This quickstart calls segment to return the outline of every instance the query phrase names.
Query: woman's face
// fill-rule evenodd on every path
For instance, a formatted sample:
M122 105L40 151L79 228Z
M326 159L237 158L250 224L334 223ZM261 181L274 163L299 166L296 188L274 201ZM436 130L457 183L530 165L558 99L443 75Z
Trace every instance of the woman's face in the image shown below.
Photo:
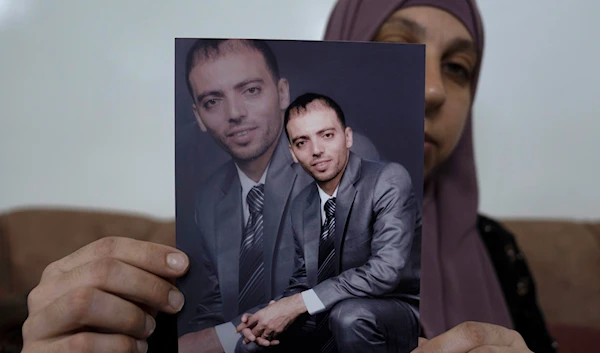
M418 43L426 45L425 119L424 166L425 179L429 177L432 171L449 157L459 141L467 119L471 104L471 80L478 58L475 45L469 33L459 20L447 12L433 7L420 6L401 9L394 13L381 27L374 40L380 42Z

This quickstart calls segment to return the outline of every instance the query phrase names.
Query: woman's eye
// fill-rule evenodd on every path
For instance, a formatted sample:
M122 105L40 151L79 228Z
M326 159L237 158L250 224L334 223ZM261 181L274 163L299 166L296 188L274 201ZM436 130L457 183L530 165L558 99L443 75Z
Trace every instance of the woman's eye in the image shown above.
M470 81L470 72L463 65L454 63L449 63L445 65L445 71L454 76L458 78L462 81Z

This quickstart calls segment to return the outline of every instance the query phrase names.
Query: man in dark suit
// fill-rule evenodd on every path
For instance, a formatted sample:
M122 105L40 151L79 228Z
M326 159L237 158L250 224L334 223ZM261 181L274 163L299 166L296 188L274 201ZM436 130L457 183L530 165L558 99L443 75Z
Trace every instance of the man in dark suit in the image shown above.
M261 345L271 342L280 343L266 349L281 349L284 353L294 349L307 352L330 351L349 352L409 352L416 347L419 331L418 318L421 220L409 173L400 164L377 162L363 159L350 151L353 141L352 129L346 126L343 112L336 102L326 96L315 94L306 94L297 98L289 107L285 116L285 125L293 157L315 180L300 192L291 205L291 219L296 251L295 270L289 286L281 298L252 315L245 315L238 328L246 337L245 342L256 341L245 345L239 342L237 351L266 350Z
M185 334L179 339L180 351L200 352L203 347L219 346L226 352L232 352L241 335L234 330L244 312L252 312L267 304L270 299L280 295L289 283L294 264L294 246L290 231L289 202L312 180L292 158L283 129L283 115L289 103L289 88L287 80L280 76L276 58L266 43L258 40L198 40L188 53L186 69L189 90L193 98L193 111L201 131L209 132L214 141L231 156L198 190L195 214L197 233L186 235L177 234L177 247L187 252L191 262L190 272L178 284L187 300L180 316L179 332ZM362 138L362 153L373 150L369 141Z

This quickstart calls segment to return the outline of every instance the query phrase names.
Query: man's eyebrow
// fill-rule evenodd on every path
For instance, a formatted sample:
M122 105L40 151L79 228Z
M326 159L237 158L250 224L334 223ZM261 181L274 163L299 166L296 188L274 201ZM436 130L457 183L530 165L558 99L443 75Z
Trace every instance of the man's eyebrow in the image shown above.
M210 96L223 97L224 95L223 91L219 90L211 90L213 91L208 91L202 92L196 96L197 102L201 102L205 97ZM239 89L249 84L254 83L264 83L264 80L261 78L252 78L243 81L234 85L235 89Z
M316 134L319 135L323 133L331 130L335 130L335 128L333 127L328 127L318 131ZM308 139L308 137L304 135L300 136L298 136L293 138L292 141L292 143L296 142L296 140L303 139Z
M328 127L326 128L325 128L321 130L320 129L317 133L317 135L319 135L330 130L335 130L335 128L333 127Z
M219 90L214 90L212 91L206 91L201 93L197 95L196 100L197 98L197 102L201 102L205 97L209 96L213 96L220 97L224 96L223 92Z
M292 139L292 143L295 143L297 140L302 139L307 139L308 137L304 135L299 136L295 137Z
M243 87L252 83L264 83L264 79L260 78L253 78L242 81L234 86L237 89L239 89Z

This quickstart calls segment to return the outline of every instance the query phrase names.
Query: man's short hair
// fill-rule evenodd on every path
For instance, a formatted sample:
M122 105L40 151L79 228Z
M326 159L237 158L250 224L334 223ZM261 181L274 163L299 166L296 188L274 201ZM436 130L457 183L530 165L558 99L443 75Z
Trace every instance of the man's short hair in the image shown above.
M317 101L326 107L331 108L336 114L344 130L346 126L345 116L342 109L336 101L326 95L310 92L301 95L294 100L288 107L285 112L284 121L284 127L289 141L290 139L287 129L288 124L293 115L299 115L308 111L307 106L311 103ZM320 107L315 109L322 108Z
M221 45L228 41L235 41L242 45L260 52L265 60L266 64L276 84L280 77L278 62L275 55L269 45L264 40L248 39L198 39L187 53L185 68L186 82L188 90L194 102L195 102L189 76L193 68L197 65L199 61L217 57L222 54L221 49L222 51ZM225 50L232 50L232 48L228 48Z

